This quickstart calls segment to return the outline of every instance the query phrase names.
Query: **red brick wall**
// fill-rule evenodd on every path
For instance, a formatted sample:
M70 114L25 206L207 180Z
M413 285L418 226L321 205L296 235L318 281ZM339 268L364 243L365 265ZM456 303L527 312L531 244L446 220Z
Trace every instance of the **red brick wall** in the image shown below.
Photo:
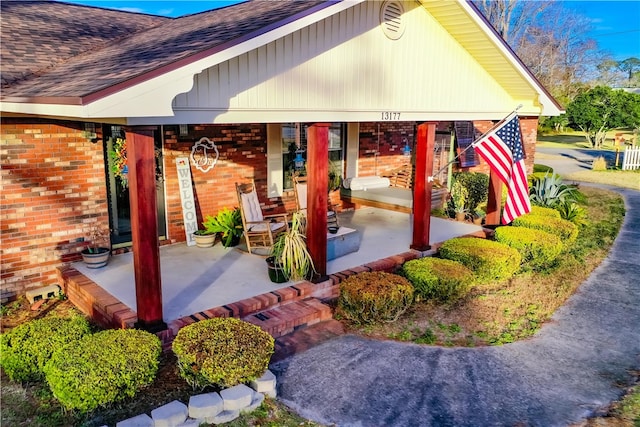
M171 241L176 242L185 240L181 205L175 164L176 158L189 156L192 145L204 136L216 144L219 154L217 162L213 168L205 173L192 166L191 169L198 221L200 226L206 215L214 215L224 207L238 207L235 184L255 180L260 200L265 211L284 209L282 199L266 199L267 186L266 124L248 124L244 125L207 125L189 126L189 136L179 136L177 126L164 126L165 143L164 150L168 230ZM295 203L290 193L286 203L290 209L294 208Z
M404 165L410 160L401 153L404 146L403 138L406 138L413 151L414 145L414 134L415 124L411 122L392 122L387 123L360 123L360 140L358 170L358 176L380 175ZM527 172L531 173L533 169L538 122L537 117L520 117L521 128L526 157ZM480 135L487 131L494 125L492 121L475 121L476 134ZM454 163L454 170L471 171L489 173L489 166L480 159L480 165L470 168L458 168ZM450 131L453 122L438 122L437 131Z
M1 123L0 138L2 170L2 180L0 190L0 228L2 236L0 247L2 259L0 286L3 290L21 292L28 289L57 283L57 267L71 260L79 259L79 253L87 244L82 242L91 223L109 229L103 150L101 140L94 144L83 135L84 125L76 122L62 122L5 118ZM100 125L96 125L96 131L100 133Z
M360 142L359 147L358 176L365 176L382 175L390 171L398 168L410 162L411 158L403 155L403 149L405 145L405 138L413 151L414 139L414 132L415 124L412 122L390 122L380 123L368 122L360 124L360 132L359 136Z

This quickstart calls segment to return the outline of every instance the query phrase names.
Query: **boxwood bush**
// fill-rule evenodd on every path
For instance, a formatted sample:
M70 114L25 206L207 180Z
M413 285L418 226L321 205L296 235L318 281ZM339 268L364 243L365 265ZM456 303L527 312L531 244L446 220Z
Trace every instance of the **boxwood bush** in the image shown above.
M154 381L158 369L161 350L160 340L155 335L145 331L130 329L120 329L118 330L106 330L87 336L56 351L44 368L47 382L53 394L67 410L76 410L80 412L89 412L99 407L132 397L140 390Z
M541 230L558 236L566 247L572 245L575 241L579 233L579 229L573 222L550 216L542 216L529 213L516 218L512 223L513 226L523 227Z
M479 238L467 237L459 237L444 242L441 246L439 250L440 257L459 262L472 270L476 275L480 283L503 280L512 276L520 267L521 261L521 257L518 251L504 244L494 241Z
M180 329L172 345L173 350L177 357L179 370L182 377L194 388L203 388L209 385L216 385L220 387L229 387L258 378L266 371L270 359L274 351L274 338L255 325L235 318L212 318L188 325Z
M347 278L340 285L340 294L338 298L338 311L339 315L357 324L370 324L382 322L391 322L397 320L410 306L413 301L414 289L411 283L405 278L399 275L385 272L362 272Z
M19 326L4 334L0 338L0 365L12 381L21 382L44 380L43 368L55 351L66 344L79 340L84 336L91 333L90 326L87 320L82 316L77 315L69 318L49 317L30 321Z
M452 302L466 295L473 285L475 278L474 273L469 269L460 263L450 260L431 257L427 257L419 259L411 260L403 264L402 269L403 275L411 282L415 289L416 296L425 299L433 299L443 302Z
M540 269L550 266L556 259L563 249L563 245L559 237L541 230L514 226L509 226L505 227L498 227L495 231L495 240L505 244L517 250L522 257L522 264L530 267L533 269Z
M544 216L548 216L557 218L561 218L560 213L559 211L553 208L545 207L534 205L532 205L530 215Z

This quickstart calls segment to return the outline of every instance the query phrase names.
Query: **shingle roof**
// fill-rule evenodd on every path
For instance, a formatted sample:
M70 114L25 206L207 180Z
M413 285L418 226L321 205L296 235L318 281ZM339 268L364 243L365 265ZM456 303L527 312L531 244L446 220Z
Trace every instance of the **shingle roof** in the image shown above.
M2 73L7 69L13 76L21 72L19 56L26 50L28 44L22 34L36 33L39 38L35 45L52 46L54 50L31 52L38 58L34 61L40 65L40 73L11 84L3 89L3 98L60 97L83 97L128 81L132 79L181 61L187 61L201 53L258 34L290 17L327 2L323 0L255 0L219 9L174 19L166 19L133 14L120 15L121 13L92 8L90 12L100 13L100 19L87 19L86 12L77 12L77 6L46 1L22 2L12 2L6 7L2 1L2 31L5 38L5 26L19 24L24 30L17 39L9 29L3 44ZM111 27L118 35L111 38L99 30L94 34L88 29L89 36L84 40L82 29L77 20L84 14L84 25L102 25L102 19L112 15L117 23ZM53 66L43 71L42 65L47 66L58 45L62 46L58 50L66 49L75 38L82 39L77 45L75 51ZM53 10L57 11L54 15L57 19L55 31L33 31L33 27L43 27L43 16ZM71 33L63 32L67 15L68 20ZM145 26L145 19L149 28L141 32L140 25ZM119 26L126 27L120 32Z
M110 42L139 31L149 29L171 19L166 18L49 1L27 1L1 0L0 31L0 59L2 86L5 87L40 71L69 59L83 52L97 49Z

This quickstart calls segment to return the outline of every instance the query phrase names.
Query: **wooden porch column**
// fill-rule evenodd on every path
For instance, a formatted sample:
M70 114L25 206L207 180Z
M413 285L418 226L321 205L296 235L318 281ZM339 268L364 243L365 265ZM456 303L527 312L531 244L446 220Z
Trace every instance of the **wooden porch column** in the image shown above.
M429 244L430 230L430 218L432 190L432 182L429 178L433 172L433 163L435 143L436 127L436 122L429 122L418 125L417 130L417 134L415 158L415 174L413 188L413 236L410 248L421 251L425 251L431 248Z
M307 245L317 272L321 277L327 275L327 217L328 195L328 123L316 123L308 128L307 143L307 186Z
M489 177L489 186L488 191L487 212L485 222L488 225L498 225L502 222L500 216L501 210L502 188L502 182L498 175L491 170Z
M129 170L129 185L132 237L138 323L136 327L154 332L166 329L167 325L163 321L161 278L157 218L157 208L155 175L156 171L155 162L154 135L155 127L134 127L127 129L127 163Z

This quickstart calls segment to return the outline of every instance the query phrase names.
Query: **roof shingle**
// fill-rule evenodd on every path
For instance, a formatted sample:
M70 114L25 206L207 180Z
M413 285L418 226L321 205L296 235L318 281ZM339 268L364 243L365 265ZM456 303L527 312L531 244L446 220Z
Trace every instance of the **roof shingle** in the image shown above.
M87 42L78 44L77 49L49 68L43 68L52 63L48 57L62 51L62 47L45 53L38 51L39 73L11 84L3 89L3 97L83 97L111 87L180 61L188 60L198 54L216 47L260 34L263 30L324 3L332 4L323 0L254 0L227 7L174 19L149 20L147 30L141 31L139 26L144 24L144 19L153 17L128 14L124 18L129 18L133 21L127 24L127 20L118 15L115 27L122 25L127 29L110 39L100 31L95 38L88 37ZM13 7L5 8L3 0L2 17L3 39L5 22L12 24L19 21L27 35L33 33L29 28L42 24L42 18L38 16L46 13L53 5L48 1L24 2L11 2ZM23 34L18 40L10 32L7 45L3 47L2 70L5 74L5 64L10 63L9 71L15 75L20 72L19 56L27 44ZM81 38L82 32L77 27L72 34L66 32L62 21L56 31L39 31L38 44L67 46L75 38ZM68 4L56 4L53 8L63 5L72 10L76 8ZM9 51L5 62L5 48ZM112 12L99 9L100 13Z

